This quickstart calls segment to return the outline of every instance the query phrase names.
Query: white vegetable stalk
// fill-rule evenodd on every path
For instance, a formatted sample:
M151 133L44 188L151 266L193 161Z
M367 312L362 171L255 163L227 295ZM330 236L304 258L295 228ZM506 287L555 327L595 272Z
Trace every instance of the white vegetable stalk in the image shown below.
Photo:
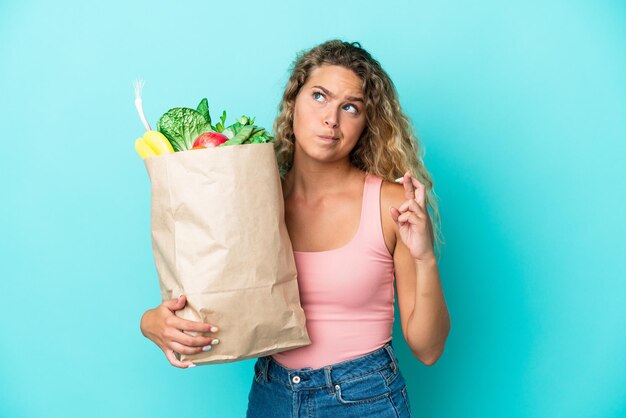
M151 130L150 126L147 121L144 113L141 96L141 92L144 85L144 80L135 80L134 84L135 92L135 105L140 118L146 130L147 131Z

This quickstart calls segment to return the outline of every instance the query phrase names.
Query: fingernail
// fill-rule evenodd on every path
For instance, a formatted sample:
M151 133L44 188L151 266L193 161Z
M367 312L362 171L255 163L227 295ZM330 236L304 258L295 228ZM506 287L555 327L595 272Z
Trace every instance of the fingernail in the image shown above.
M206 352L211 350L212 349L212 345L206 345L208 346L204 346L202 349L203 352Z
M188 365L188 368L191 368L196 367L196 364L192 363Z
M211 341L211 345L214 345L219 344L220 340L219 339L215 339Z
M213 332L217 332L218 330L218 328L214 326L212 327L211 327L210 331Z
M402 182L403 178L404 177L400 177L400 178L395 179L395 182L400 183Z

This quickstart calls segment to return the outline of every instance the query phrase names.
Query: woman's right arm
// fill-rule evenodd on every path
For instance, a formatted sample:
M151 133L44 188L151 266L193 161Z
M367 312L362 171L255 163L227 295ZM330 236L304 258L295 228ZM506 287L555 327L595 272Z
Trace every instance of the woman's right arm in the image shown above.
M167 300L155 308L147 310L141 318L140 328L143 335L155 343L164 353L171 364L176 367L183 368L196 367L191 361L182 362L177 359L174 352L185 354L194 354L210 350L213 345L219 343L218 339L201 335L195 336L186 334L182 331L194 331L204 333L217 332L217 327L213 324L182 319L175 315L175 311L182 309L186 303L186 297L182 295L177 299Z

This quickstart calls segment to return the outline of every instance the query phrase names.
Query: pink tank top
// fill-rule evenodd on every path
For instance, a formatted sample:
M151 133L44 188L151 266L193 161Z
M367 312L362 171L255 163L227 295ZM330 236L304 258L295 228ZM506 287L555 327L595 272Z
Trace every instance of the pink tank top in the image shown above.
M380 191L382 179L368 172L365 179L359 227L356 234L349 243L337 249L318 252L293 251L298 274L298 283L302 307L305 313L307 330L312 343L307 346L273 354L272 358L286 367L294 369L307 367L316 368L356 358L380 348L391 339L394 319L394 273L393 258L386 246L382 231L380 207Z

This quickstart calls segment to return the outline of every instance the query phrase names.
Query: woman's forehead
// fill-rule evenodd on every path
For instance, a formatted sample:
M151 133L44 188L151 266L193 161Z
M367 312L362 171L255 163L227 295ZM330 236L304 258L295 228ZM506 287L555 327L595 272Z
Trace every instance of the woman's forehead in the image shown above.
M336 65L324 65L315 68L311 71L307 80L305 86L310 87L316 85L320 85L335 94L339 94L343 96L349 96L362 97L362 81L356 73L350 69Z

